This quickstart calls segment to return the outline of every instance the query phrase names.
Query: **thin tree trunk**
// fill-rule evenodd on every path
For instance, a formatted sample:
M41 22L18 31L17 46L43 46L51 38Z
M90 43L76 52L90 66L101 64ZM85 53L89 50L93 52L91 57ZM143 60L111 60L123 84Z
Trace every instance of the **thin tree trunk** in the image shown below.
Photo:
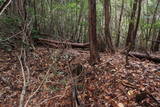
M159 51L160 39L160 29L155 43L154 44L153 52Z
M116 46L118 49L119 45L120 37L121 33L120 30L121 32L120 27L121 29L121 23L123 14L124 6L124 0L122 0L121 12L120 15L118 27L118 31L116 43Z
M34 4L33 2L34 8L34 27L36 31L37 29L37 15L36 4L36 0L34 0Z
M115 5L114 11L115 13L114 23L115 33L117 33L117 32L118 27L117 29L118 25L117 21L118 23L117 16L117 1L115 0L114 6ZM111 4L110 7L112 7Z
M148 38L149 34L149 29L147 27L145 37L145 47L147 50L148 44L149 36ZM146 3L147 1L146 6L147 9L145 10L147 11L147 15L149 15L149 1L147 0ZM147 18L146 21L148 23L145 23L149 25L150 19L151 18Z
M142 0L137 1L139 2L138 5L139 3L138 10L138 14L136 24L133 35L133 48L135 48L135 43L137 35L137 33L139 25L141 14L141 6Z
M80 37L79 33L81 28L81 24L80 23L82 19L82 16L83 12L82 14L84 6L83 7L84 4L82 0L80 6L81 6L78 18L77 23L76 30L75 31L75 35L73 36L77 36L77 39L74 39L78 42L80 38Z
M158 31L155 27L152 31L153 32L152 35L152 39L150 40L151 42L150 51L153 51L154 53L154 48L155 42L153 41L156 41L158 33L159 33L159 29Z
M156 15L160 1L160 0L158 0L156 7L154 11L153 18L152 19L151 26L149 30L148 37L148 39L147 42L150 38L153 26L154 22L155 24L156 19ZM155 43L153 42L152 42L153 44ZM148 46L148 43L147 44Z
M111 53L115 53L114 47L112 42L110 30L110 0L104 0L104 4L105 18L105 34L106 42L108 46L108 48Z

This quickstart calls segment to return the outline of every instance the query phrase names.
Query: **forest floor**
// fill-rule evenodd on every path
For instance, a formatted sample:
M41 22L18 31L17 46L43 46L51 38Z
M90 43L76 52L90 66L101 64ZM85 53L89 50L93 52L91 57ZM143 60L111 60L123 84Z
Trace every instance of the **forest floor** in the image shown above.
M29 83L26 90L25 99L24 104L28 99L29 102L27 107L67 107L76 106L73 104L77 101L74 95L77 88L78 93L78 99L83 107L159 107L160 97L160 64L153 63L147 60L140 60L136 58L129 58L130 62L130 66L125 66L125 56L118 52L113 55L106 53L100 53L100 63L93 67L89 65L88 61L89 55L89 51L87 51L76 49L55 49L39 47L27 54L26 66L27 65L29 69L30 75L25 78L29 78ZM0 50L0 107L18 107L20 101L20 97L23 85L22 67L18 58L19 52L15 50L8 52L3 51L5 50ZM27 75L27 70L24 65L24 70ZM29 96L33 95L30 100L29 100ZM34 95L35 90L36 92L34 96Z

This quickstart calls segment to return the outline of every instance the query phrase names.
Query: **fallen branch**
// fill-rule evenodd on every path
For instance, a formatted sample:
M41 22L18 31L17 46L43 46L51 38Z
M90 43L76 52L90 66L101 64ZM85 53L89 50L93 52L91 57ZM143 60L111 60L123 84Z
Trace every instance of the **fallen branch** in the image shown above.
M46 74L43 79L41 83L38 88L34 91L32 95L30 95L24 106L25 107L27 107L29 102L30 102L30 101L38 92L43 85L47 78L48 78L49 74L50 71L52 67L50 67L46 73ZM51 66L52 66L52 65L51 64Z
M71 87L67 86L66 86L63 94L61 95L57 95L53 97L43 100L39 105L41 105L46 102L50 100L52 100L56 98L63 99L61 98L65 97L67 90Z
M10 39L15 37L20 34L24 32L23 30L9 37L4 40L1 40L0 42L4 42L9 40Z
M25 104L24 107L28 107L28 105L30 101L39 91L47 79L50 74L51 69L53 69L55 71L57 70L53 67L55 63L56 64L59 60L57 60L51 64L44 77L42 81L36 90L30 95ZM56 57L58 57L62 54L58 54L58 56ZM62 52L64 51L63 49Z
M1 16L5 9L8 7L12 0L6 0L2 5L0 8L0 16Z
M149 56L145 54L136 52L131 52L130 51L129 56L133 57L133 56L138 58L141 59L146 59L150 61L152 61L156 63L160 63L160 57L156 56L150 55ZM126 54L125 52L124 54Z
M51 40L39 38L40 39L37 39L39 42L48 44L49 45L53 45L55 47L60 46L70 46L74 48L85 48L89 47L89 43L78 43L66 42L62 42L54 40ZM57 45L58 46L56 46L56 45Z
M141 93L136 95L135 99L137 103L139 103L140 104L143 100L147 98L151 98L157 105L160 105L160 103L150 92L146 91L141 91ZM160 106L155 106L158 107Z
M61 47L53 43L41 41L38 41L38 42L43 44L43 43L53 47L56 48Z
M20 97L20 102L19 107L23 107L25 94L26 94L26 89L27 85L26 78L24 71L24 68L21 60L21 56L18 56L18 59L20 63L21 67L22 74L23 78L23 86L22 91Z
M39 33L37 34L45 37L54 37L52 35L45 33Z

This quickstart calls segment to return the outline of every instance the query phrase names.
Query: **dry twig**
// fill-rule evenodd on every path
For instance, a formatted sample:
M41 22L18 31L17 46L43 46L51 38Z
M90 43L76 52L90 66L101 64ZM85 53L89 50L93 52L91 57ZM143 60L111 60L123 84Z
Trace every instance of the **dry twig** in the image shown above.
M2 6L0 8L0 16L1 16L5 9L8 7L12 0L6 0Z
M27 106L29 102L33 97L34 96L35 96L42 86L47 78L48 78L49 74L50 71L52 67L50 67L47 72L44 78L38 88L34 91L32 95L30 95L24 106L24 107L28 107ZM51 66L52 66L52 65L51 64Z
M18 59L20 63L21 67L22 74L23 78L23 86L22 91L20 97L20 102L19 107L23 107L24 99L24 97L26 93L26 89L27 85L26 80L24 68L21 60L21 56L18 56Z

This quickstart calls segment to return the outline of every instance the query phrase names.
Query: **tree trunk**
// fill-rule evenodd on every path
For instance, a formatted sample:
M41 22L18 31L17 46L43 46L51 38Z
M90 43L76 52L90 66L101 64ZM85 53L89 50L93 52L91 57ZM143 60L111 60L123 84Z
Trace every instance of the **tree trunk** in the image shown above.
M137 35L137 33L139 25L141 13L141 6L142 0L137 1L139 2L138 5L139 5L138 8L138 14L136 24L133 35L133 48L135 48L135 43Z
M159 31L155 44L154 42L153 52L159 51L160 38L160 29Z
M110 0L104 0L104 4L105 18L105 34L106 42L108 46L108 48L111 53L115 53L114 47L112 42L110 30L110 25L109 27L110 21Z
M134 0L132 11L131 16L131 20L129 24L128 35L126 41L126 45L125 46L127 50L125 51L127 51L126 54L126 65L129 65L129 63L128 59L129 53L132 49L133 45L133 41L134 31L135 25L134 27L135 17L137 6L138 0Z
M160 0L158 0L157 3L156 8L155 8L152 20L150 30L149 28L148 39L151 39L149 38L151 35L152 29L154 24L156 20L156 16L158 8L160 1ZM155 42L152 42L152 46L154 43ZM147 39L147 41L148 41L148 40ZM147 44L148 46L148 43ZM152 50L152 49L151 48L151 50Z
M130 47L131 45L132 47L133 41L133 37L134 35L133 36L134 32L135 25L134 27L135 17L137 6L138 0L134 0L132 11L131 16L131 20L129 24L128 35L126 41L126 46L125 44L126 48L131 48ZM128 47L128 46L129 46L129 47Z
M82 19L83 11L84 7L84 3L83 2L85 1L81 1L80 6L81 6L78 18L77 22L76 31L75 29L75 34L72 36L78 36L76 37L75 38L76 42L79 42L80 40L80 33L79 35L81 28L81 23L80 23Z
M90 64L92 65L96 64L99 60L99 57L97 49L97 44L96 29L96 0L89 0L89 35L90 49Z
M116 45L117 49L119 47L120 35L121 32L120 31L122 18L123 14L124 6L124 0L122 0L121 12L120 15L118 27L118 31L117 36Z
M38 25L36 24L38 24L37 21L37 13L36 4L36 0L34 0L33 3L34 7L33 5L34 11L34 26L35 30L39 30L37 28Z

